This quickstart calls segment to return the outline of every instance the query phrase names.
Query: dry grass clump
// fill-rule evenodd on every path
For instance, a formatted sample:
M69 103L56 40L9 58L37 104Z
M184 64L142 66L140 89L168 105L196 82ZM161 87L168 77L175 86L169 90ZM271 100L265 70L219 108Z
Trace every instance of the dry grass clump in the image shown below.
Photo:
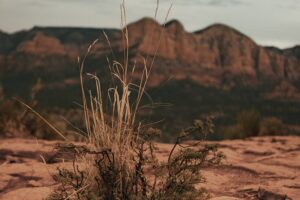
M182 130L169 154L167 161L161 162L157 160L157 149L152 139L160 135L160 131L142 123L138 118L138 113L141 107L141 103L154 62L144 59L144 67L136 70L135 64L130 65L129 56L128 32L126 26L123 30L124 60L120 62L113 60L109 66L113 85L106 90L102 88L101 79L95 75L86 73L84 69L85 61L89 53L97 41L90 45L86 54L83 59L79 59L82 100L86 130L82 135L85 139L83 145L78 145L71 143L57 146L57 150L75 154L72 168L59 168L57 174L52 177L59 184L47 200L75 199L80 200L127 200L188 199L199 199L207 197L203 189L198 190L194 185L204 180L200 173L204 166L218 164L224 155L217 151L216 146L206 145L201 146L199 142L183 144L192 134L200 134L204 137L213 132L211 119L198 120L189 128ZM95 82L95 91L86 91L85 84L88 77ZM122 19L125 19L125 14L124 4L122 4ZM137 81L135 71L139 72L140 77Z
M71 169L58 169L58 174L54 175L54 180L59 184L55 191L48 198L48 200L82 199L86 200L119 199L125 200L138 199L160 200L187 199L207 199L209 196L204 189L197 189L195 185L205 180L201 175L201 171L204 166L218 165L224 155L217 151L216 145L200 145L201 141L192 143L185 144L184 141L192 135L196 133L204 135L211 132L211 121L207 119L204 121L195 121L194 125L182 131L173 147L169 153L168 160L164 162L159 162L157 158L156 147L151 139L160 133L154 129L150 129L143 131L136 130L128 147L124 148L117 143L110 146L106 145L95 147L95 143L83 145L68 144L57 146L58 150L69 153L72 152L75 156Z
M80 75L84 115L86 129L84 145L66 144L57 147L59 151L72 152L75 156L72 168L58 169L58 173L53 178L58 183L58 187L48 198L49 200L72 199L110 200L120 199L124 200L128 199L197 199L205 196L205 191L196 189L195 184L203 180L200 171L204 166L218 164L223 156L216 147L207 145L199 146L200 141L185 146L183 142L193 134L200 134L204 137L212 132L213 125L210 119L196 121L191 127L182 130L169 154L168 160L160 163L157 158L156 148L153 139L159 135L161 131L149 127L137 118L142 98L145 93L146 85L154 62L149 62L145 59L139 81L135 81L134 76L136 66L130 66L128 56L128 48L124 50L124 59L123 64L113 60L110 70L114 85L104 94L100 78L91 74L85 75L95 82L95 92L90 91L86 92L85 85L84 63L87 56L97 41L95 41L89 48L86 55L80 62ZM128 32L125 26L123 30L124 38L124 44L128 47ZM105 96L109 99L108 103L104 103ZM148 66L147 63L153 63Z

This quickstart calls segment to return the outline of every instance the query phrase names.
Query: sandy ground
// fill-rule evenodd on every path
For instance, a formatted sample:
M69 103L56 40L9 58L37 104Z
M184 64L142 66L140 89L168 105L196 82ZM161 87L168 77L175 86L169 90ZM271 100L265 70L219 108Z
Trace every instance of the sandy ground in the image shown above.
M292 199L296 200L300 199L300 137L291 136L287 137L271 137L251 138L247 140L239 140L218 142L220 149L227 157L220 166L204 169L203 174L206 178L206 183L198 185L206 188L210 193L212 199L217 200L255 199L270 200ZM51 141L20 139L0 139L0 200L40 200L46 197L51 191L54 185L51 175L55 173L57 167L63 165L61 160L57 160L56 154L53 150L54 145L58 142ZM166 158L167 153L171 146L167 144L158 144L161 159Z

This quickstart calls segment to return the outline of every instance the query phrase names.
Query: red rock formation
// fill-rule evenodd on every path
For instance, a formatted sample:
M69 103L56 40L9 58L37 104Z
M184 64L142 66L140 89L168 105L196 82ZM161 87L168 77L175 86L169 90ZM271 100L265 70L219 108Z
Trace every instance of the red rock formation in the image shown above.
M300 80L300 60L298 56L296 47L285 51L273 48L267 48L257 45L252 39L232 28L221 24L215 24L204 29L193 33L185 31L183 25L174 19L163 26L159 24L154 20L149 18L144 18L136 22L128 25L130 58L134 61L143 62L142 57L152 57L156 55L155 67L153 71L153 75L149 85L156 86L163 81L171 77L176 80L190 78L200 84L220 88L230 88L240 83L252 86L266 82L277 82L283 80L294 82ZM8 67L12 71L22 66L22 69L30 69L36 66L40 66L55 69L67 68L70 63L76 63L77 56L83 54L91 42L100 36L100 40L95 47L91 57L106 63L106 56L111 56L111 52L122 56L123 44L120 30L106 30L110 43L109 45L100 30L94 29L62 28L35 28L30 31L17 33L12 35L1 33L0 42L6 45L0 47L0 68Z
M235 78L241 79L243 83L250 84L255 84L265 80L277 80L286 79L292 81L300 79L300 61L293 57L287 56L282 53L273 51L257 45L253 40L234 29L225 25L217 24L211 26L203 30L193 33L186 32L181 24L177 21L172 21L166 24L165 28L152 19L145 18L128 26L130 43L138 55L153 55L157 52L157 56L163 59L180 64L180 68L170 66L169 73L178 79L190 77L200 84L208 83L206 79L210 79L208 85L220 86L226 79L230 81L230 79ZM158 62L155 62L161 67L165 67Z
M33 39L31 40L22 42L17 48L16 51L19 53L30 54L42 56L54 55L63 55L67 54L64 47L57 38L46 36L41 32L37 32Z

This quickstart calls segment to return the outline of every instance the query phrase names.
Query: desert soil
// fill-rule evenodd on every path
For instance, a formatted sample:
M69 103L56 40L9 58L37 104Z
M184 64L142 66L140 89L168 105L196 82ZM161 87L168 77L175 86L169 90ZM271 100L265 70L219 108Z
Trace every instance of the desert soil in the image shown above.
M218 167L208 167L203 170L203 174L206 178L206 183L199 184L199 187L205 187L211 195L211 199L218 200L257 199L275 200L284 199L291 199L295 200L300 199L300 137L292 136L287 136L283 137L268 137L252 138L245 140L224 141L218 142L219 148L227 157ZM55 173L58 166L66 165L67 161L63 163L57 157L56 153L53 149L57 141L32 140L28 139L0 139L0 200L40 200L46 197L55 186L51 175ZM159 155L161 159L165 159L171 147L169 144L156 144L159 148Z

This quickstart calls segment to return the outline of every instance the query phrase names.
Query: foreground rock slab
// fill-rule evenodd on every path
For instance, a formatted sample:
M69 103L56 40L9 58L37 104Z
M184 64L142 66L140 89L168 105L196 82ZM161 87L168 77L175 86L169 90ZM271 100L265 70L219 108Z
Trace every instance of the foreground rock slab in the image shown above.
M272 200L291 199L296 200L300 198L300 137L292 136L286 136L282 137L268 137L252 138L245 140L224 141L218 142L219 148L227 157L220 166L214 167L208 167L204 169L203 174L206 178L206 183L199 184L199 187L205 187L210 193L212 199L217 200L253 199ZM62 160L57 159L57 156L53 149L57 141L32 140L28 139L0 139L0 200L40 200L46 197L55 185L51 177L56 171L56 168L63 165ZM157 144L160 158L165 160L172 145L167 144Z

